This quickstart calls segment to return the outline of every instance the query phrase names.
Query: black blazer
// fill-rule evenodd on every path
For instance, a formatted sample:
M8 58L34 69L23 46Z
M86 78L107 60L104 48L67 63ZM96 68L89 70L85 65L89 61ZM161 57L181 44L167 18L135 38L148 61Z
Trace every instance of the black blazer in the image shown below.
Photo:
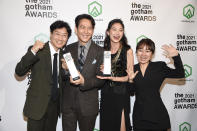
M97 78L96 79L96 75L101 75L100 66L103 62L103 52L104 52L103 48L97 45L92 41L88 51L83 69L81 73L84 78L85 82L83 86L78 86L71 84L69 79L65 79L63 83L64 86L63 91L64 89L63 98L63 107L62 111L64 112L66 109L71 108L75 105L72 104L77 101L80 107L81 111L81 112L84 116L89 115L94 115L98 113L99 106L98 101L99 103L98 96L98 88L103 85L104 81ZM74 60L74 62L77 68L79 66L78 59L78 42L66 46L65 51L65 53L70 52Z
M139 64L134 65L134 71L139 71L135 78L134 77L134 82L135 92L136 98L134 106L133 115L134 128L138 128L155 129L165 129L170 128L170 121L169 116L167 110L164 105L160 96L160 88L165 78L184 78L184 70L180 55L173 57L175 68L176 69L172 69L167 66L165 62L150 62L145 72L144 77L143 76L141 72ZM151 127L145 127L144 122L146 123L146 121L153 124L155 126Z
M40 120L43 116L45 113L48 106L49 101L51 97L51 91L53 84L52 76L52 72L51 55L49 47L49 43L47 42L44 46L44 48L38 51L36 55L35 55L31 52L31 48L32 46L28 49L27 53L23 56L20 62L16 65L15 72L18 76L22 76L26 75L31 69L31 74L32 78L31 82L27 91L26 100L23 111L25 116L35 120ZM61 79L61 75L59 75L60 96L60 99L62 95ZM62 52L60 49L59 62L59 68L61 71L61 62L60 58L62 57Z

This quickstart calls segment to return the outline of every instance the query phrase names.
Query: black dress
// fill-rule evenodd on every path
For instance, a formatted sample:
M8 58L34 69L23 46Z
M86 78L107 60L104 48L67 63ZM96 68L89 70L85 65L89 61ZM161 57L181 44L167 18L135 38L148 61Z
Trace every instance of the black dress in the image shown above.
M160 88L165 78L184 78L184 72L183 65L181 60L180 55L173 57L174 61L174 64L176 69L172 69L167 66L165 62L150 62L145 72L144 77L142 74L140 69L140 65L138 64L134 66L134 71L139 71L134 80L134 85L136 92L136 99L134 104L133 115L133 120L134 130L149 129L153 130L166 129L170 128L170 121L168 113L160 96Z
M130 131L130 120L129 116L130 110L130 97L128 89L127 84L126 82L114 82L107 80L104 86L104 87L101 88L101 95L100 114L100 131L120 131L121 124L121 120L122 110L124 110L125 116L125 120L127 131ZM119 77L123 76L127 76L126 70L127 68L127 50L130 48L122 47L121 51L116 63L112 63L113 76L117 76ZM115 54L111 54L112 60L117 56L118 52Z

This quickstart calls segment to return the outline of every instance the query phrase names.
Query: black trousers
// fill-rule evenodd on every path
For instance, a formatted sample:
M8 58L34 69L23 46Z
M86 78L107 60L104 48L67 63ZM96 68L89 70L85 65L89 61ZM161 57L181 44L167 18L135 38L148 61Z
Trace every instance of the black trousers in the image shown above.
M28 118L27 125L27 131L56 131L57 122L58 118L59 110L59 103L58 99L57 101L51 101L50 99L50 101L47 108L46 112L43 117L39 120L34 120L30 118Z
M80 131L93 131L94 129L96 119L97 115L88 116L84 116L80 113L81 112L72 108L69 109L64 110L66 109L64 109L62 113L63 113L62 116L62 121L63 131L76 131L77 127L77 121L79 126Z

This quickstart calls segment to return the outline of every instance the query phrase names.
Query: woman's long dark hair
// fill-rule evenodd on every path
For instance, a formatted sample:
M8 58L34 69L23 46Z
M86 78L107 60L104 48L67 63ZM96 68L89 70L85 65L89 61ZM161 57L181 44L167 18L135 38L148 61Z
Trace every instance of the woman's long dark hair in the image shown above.
M111 48L110 38L108 34L107 35L107 30L108 32L111 28L113 24L118 23L122 25L124 31L124 25L122 20L120 19L114 19L109 22L108 27L105 33L104 45L104 49L106 50L110 50ZM130 47L128 44L127 38L126 37L124 32L123 35L123 36L121 40L120 41L123 47L131 48Z

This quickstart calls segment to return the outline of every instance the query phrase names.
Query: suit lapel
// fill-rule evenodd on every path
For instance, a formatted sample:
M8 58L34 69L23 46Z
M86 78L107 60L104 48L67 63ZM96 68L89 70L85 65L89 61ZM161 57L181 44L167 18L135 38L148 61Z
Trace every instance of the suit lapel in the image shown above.
M63 57L62 49L60 49L59 56L59 73L61 70L62 63L61 60Z
M63 51L64 50L60 49L59 56L59 73L58 77L59 87L61 87L61 83L62 77L61 78L62 74L62 70L63 71L61 59L63 58Z
M46 63L45 64L49 66L45 66L49 69L47 69L49 74L46 76L49 76L48 80L49 79L50 82L52 79L52 69L51 56L49 45L48 41L45 45L45 47L43 49L43 54L44 54L46 59L45 60Z
M74 58L74 62L77 68L78 66L79 68L78 57L78 42L77 42L75 44L74 42L73 48L69 51L72 51L69 53L71 53L73 60Z

